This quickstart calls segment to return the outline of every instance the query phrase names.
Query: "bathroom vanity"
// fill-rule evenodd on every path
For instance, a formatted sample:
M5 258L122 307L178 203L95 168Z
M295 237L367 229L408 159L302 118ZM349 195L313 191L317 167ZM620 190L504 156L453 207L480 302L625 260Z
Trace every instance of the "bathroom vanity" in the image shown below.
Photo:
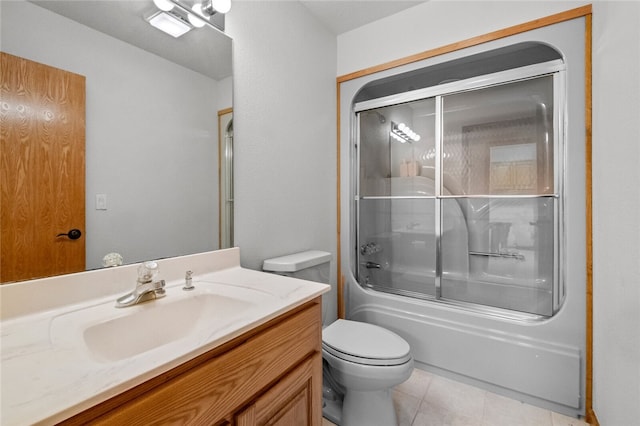
M239 266L239 249L231 249L159 261L161 273L167 282L167 297L127 308L115 309L115 297L129 290L135 280L135 265L2 286L2 425L43 423L50 424L205 424L209 425L296 424L320 425L321 419L321 294L329 290L329 286L245 269ZM194 291L182 290L184 272L193 269ZM109 282L114 282L108 295L97 294ZM26 304L29 295L33 298L30 309L15 307ZM67 294L65 298L51 291L53 287ZM93 294L81 295L89 287L97 289ZM39 291L48 292L49 297L38 297ZM126 275L127 285L120 284Z
M263 419L281 419L274 424L317 424L321 414L321 370L320 337L321 329L319 300L315 300L241 336L192 360L77 415L61 424L86 424L90 421L95 424L189 424L236 424L245 425L264 424Z

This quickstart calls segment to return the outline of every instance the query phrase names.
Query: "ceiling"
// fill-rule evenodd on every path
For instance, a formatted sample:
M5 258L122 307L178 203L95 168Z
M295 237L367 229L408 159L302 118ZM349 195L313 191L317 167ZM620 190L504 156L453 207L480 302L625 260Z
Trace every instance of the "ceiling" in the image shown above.
M299 0L306 8L322 22L324 26L337 35L354 29L425 2L428 0L414 1L390 0L362 0L352 1L330 0Z

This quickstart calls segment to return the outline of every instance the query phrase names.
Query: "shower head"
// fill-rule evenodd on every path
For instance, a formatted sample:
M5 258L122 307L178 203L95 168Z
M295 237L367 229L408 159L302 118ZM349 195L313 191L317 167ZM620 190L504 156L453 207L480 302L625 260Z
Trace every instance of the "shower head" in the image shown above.
M379 122L380 123L382 124L386 122L386 118L383 114L378 111L372 110L370 110L365 112L366 115L376 115Z
M373 113L377 115L379 122L382 124L386 122L386 117L381 113L377 111L373 111Z

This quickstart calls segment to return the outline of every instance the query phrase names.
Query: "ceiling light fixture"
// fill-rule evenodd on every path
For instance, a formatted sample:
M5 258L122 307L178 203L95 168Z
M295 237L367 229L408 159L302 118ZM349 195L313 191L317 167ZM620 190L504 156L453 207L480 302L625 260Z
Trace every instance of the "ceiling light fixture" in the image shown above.
M408 142L410 143L415 141L416 142L421 139L420 135L415 132L403 123L397 124L394 122L392 122L390 136L398 141L402 143Z
M224 31L224 14L230 10L232 0L153 0L154 5L162 12L157 12L146 18L149 23L174 37L178 37L194 28L200 28L208 26L219 31Z
M163 11L169 11L173 9L174 5L170 0L153 0L153 2L157 8Z
M212 16L217 13L225 14L230 11L231 7L231 0L203 0L202 8L205 13Z
M192 9L196 14L190 13L187 15L189 21L194 27L199 28L205 26L205 21L202 19L205 19L202 8L202 3L197 3L192 6Z
M176 38L179 37L194 28L189 23L170 13L163 11L158 11L147 18L147 20L151 25Z

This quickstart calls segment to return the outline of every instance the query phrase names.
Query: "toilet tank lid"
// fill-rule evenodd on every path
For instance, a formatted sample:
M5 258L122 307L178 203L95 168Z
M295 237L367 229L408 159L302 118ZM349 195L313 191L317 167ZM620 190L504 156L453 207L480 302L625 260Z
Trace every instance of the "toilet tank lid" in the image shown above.
M302 252L265 260L263 263L263 271L278 272L295 272L331 261L331 253L317 250L312 250L308 251Z

